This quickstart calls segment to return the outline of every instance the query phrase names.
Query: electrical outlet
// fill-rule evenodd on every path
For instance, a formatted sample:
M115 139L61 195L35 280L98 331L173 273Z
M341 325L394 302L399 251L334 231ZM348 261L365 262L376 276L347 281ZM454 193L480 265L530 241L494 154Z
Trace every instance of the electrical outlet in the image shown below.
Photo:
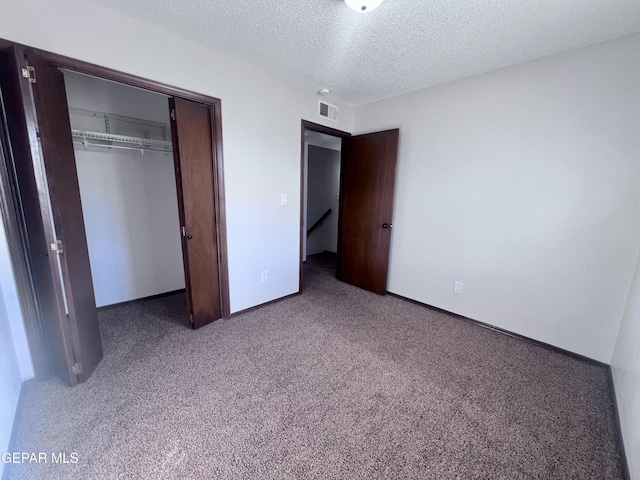
M281 205L283 206L287 206L288 204L288 198L287 194L282 194L281 197Z
M464 284L461 282L456 281L455 283L454 281L454 293L457 294L463 294L463 288Z
M269 272L267 271L262 271L261 274L261 283L263 283L268 282L269 278Z

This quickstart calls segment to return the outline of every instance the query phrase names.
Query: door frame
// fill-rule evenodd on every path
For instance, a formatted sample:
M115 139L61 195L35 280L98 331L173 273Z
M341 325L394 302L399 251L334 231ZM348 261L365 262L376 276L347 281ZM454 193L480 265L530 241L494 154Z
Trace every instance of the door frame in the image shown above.
M229 284L225 200L221 108L221 100L216 98L142 77L21 44L0 38L0 50L14 47L24 50L34 51L44 59L57 67L107 80L158 93L171 97L177 97L201 103L210 107L211 120L212 155L215 163L214 172L215 207L218 248L218 271L220 290L220 300L222 317L227 319L230 315ZM36 305L35 290L26 288L28 282L22 278L31 279L31 271L22 259L27 259L29 254L23 240L24 228L21 224L19 228L9 228L6 233L9 245L19 251L15 253L16 261L14 265L16 281L24 297L20 299L23 312L25 329L37 378L43 379L49 376L48 354L45 350L46 340L42 334L41 321ZM12 192L1 191L3 205L11 205L15 198L4 198ZM35 128L35 119L31 118L28 122L28 128ZM21 202L18 198L16 209L22 208Z
M311 122L303 119L301 122L301 165L300 169L301 173L300 180L300 238L299 247L300 251L299 256L299 288L298 293L303 293L303 235L306 235L306 227L304 223L304 203L306 192L304 188L305 175L307 175L305 168L305 130L309 130L329 135L343 139L351 137L353 135L347 132ZM343 150L341 147L341 170L340 179L339 202L338 237L340 238L342 213L342 190L343 186L342 181L342 169L344 158L342 154ZM340 249L340 243L338 240L338 250ZM340 252L338 251L338 257Z

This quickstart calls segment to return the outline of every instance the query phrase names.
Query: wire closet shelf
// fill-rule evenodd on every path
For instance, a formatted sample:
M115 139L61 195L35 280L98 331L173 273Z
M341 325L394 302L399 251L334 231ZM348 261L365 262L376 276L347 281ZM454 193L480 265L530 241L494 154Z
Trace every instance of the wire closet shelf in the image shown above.
M133 150L138 152L143 156L146 151L172 153L172 143L168 137L168 127L165 123L118 115L76 108L70 108L69 110L72 127L82 126L84 128L72 128L73 144L85 149L96 148L109 151L122 150Z

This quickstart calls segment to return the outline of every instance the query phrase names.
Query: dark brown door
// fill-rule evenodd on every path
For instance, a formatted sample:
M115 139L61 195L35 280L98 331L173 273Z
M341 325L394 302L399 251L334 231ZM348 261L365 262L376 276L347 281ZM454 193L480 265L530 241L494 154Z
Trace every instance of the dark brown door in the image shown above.
M399 129L385 131L350 137L343 139L342 184L342 200L341 205L337 273L337 279L379 294L386 294L390 243L392 228L393 203L399 134Z
M61 72L34 52L17 48L7 52L4 59L3 72L10 75L2 80L17 96L12 98L11 115L8 119L12 147L22 153L16 169L24 206L34 278L42 310L42 324L54 373L67 383L73 385L85 381L91 374L103 355L88 254L63 76ZM56 251L56 240L60 241Z
M17 73L16 51L11 48L0 52L0 91L3 103L0 138L5 155L0 179L2 194L5 198L3 214L11 258L21 303L28 341L36 378L40 380L48 378L53 371L66 370L68 363L65 358L61 365L52 366L41 326L61 326L55 321L59 317L54 285L50 273L47 241L42 221L37 187L32 164L29 160L31 155L29 138L22 96L30 97L29 85L23 85ZM57 344L63 343L59 331L48 332L47 337L58 338ZM42 322L45 316L50 317L48 321ZM51 357L59 360L60 355ZM35 128L32 133L36 139ZM8 119L14 120L10 125Z
M212 114L210 106L196 102L179 98L170 98L170 105L172 116L172 132L183 246L183 253L188 307L192 328L198 328L221 318L220 288L218 254L215 183L214 173L215 163L212 139Z

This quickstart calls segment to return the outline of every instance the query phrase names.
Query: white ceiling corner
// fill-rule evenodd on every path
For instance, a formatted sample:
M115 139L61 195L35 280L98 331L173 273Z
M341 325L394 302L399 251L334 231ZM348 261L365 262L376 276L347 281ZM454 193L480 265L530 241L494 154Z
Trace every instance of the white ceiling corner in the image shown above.
M355 13L339 0L93 0L98 3L171 32L207 47L261 67L284 79L314 90L323 87L331 88L332 96L353 105L359 105L619 37L640 31L640 0L387 0L375 11L365 14Z

